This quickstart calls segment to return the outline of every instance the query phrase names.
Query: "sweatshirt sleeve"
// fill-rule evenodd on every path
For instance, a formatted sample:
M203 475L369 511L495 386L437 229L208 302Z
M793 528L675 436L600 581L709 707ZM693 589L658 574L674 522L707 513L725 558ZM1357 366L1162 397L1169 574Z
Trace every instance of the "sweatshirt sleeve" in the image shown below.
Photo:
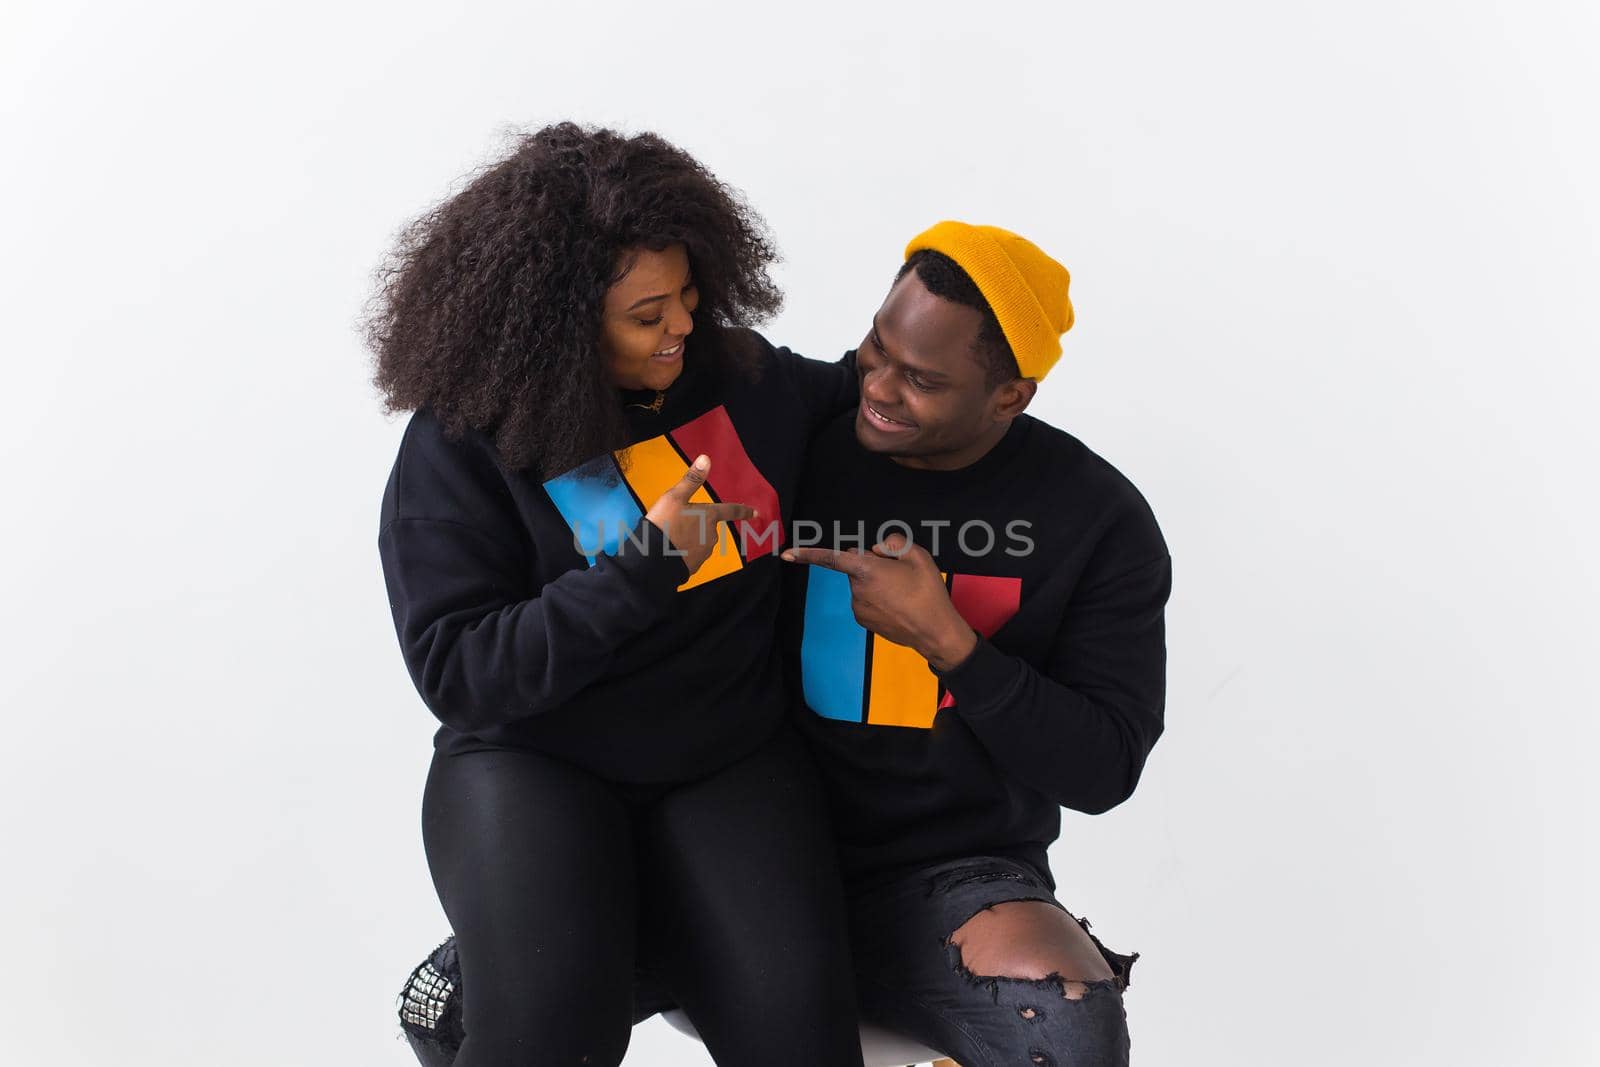
M1068 604L1045 671L1000 650L982 636L968 659L939 675L955 698L955 709L1003 770L1062 806L1094 815L1106 811L1132 796L1147 756L1163 730L1166 663L1164 608L1171 590L1170 556L1165 555L1076 591Z
M379 544L394 622L407 668L424 702L441 722L464 733L502 725L553 709L605 675L618 647L664 617L688 571L681 556L669 554L666 534L644 517L614 555L599 555L594 567L566 571L530 596L525 595L525 564L492 536L456 521L427 518L396 518L381 529Z
M833 363L805 358L781 347L775 351L793 386L795 396L806 410L810 430L813 434L835 416L855 407L859 401L859 386L856 367L856 353L853 349Z
M605 676L621 646L666 616L689 570L662 530L643 516L613 554L598 555L594 567L561 569L568 561L536 561L535 545L512 507L488 441L448 442L431 416L419 414L408 430L384 496L378 546L393 619L405 663L423 701L442 723L461 732L474 732L550 711ZM540 587L534 575L560 572ZM561 536L570 541L571 531L561 525Z

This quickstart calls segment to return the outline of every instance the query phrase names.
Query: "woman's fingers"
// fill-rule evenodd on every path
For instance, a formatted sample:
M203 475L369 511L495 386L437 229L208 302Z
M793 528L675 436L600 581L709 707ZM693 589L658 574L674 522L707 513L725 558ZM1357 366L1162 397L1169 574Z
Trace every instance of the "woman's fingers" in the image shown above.
M663 494L663 500L670 498L677 506L686 506L691 498L705 482L711 463L709 456L701 454L680 479Z
M663 529L671 542L683 555L691 573L699 569L719 543L719 524L755 520L760 512L752 506L736 502L689 503L705 482L711 465L710 457L702 454L698 456L680 479L663 493L647 512L647 518Z
M706 505L687 505L685 512L693 511L704 515L706 523L730 522L755 519L758 513L756 509L747 505L735 503L717 503Z

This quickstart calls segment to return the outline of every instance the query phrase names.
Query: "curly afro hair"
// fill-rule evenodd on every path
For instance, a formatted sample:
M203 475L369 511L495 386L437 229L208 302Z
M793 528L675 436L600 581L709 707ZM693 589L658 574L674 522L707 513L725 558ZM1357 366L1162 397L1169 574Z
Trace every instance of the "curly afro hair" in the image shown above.
M778 254L759 214L687 153L650 132L632 136L564 121L518 137L511 154L479 171L461 191L406 226L378 272L363 327L375 364L373 378L389 415L429 407L450 439L459 439L470 428L490 435L504 464L513 471L535 466L544 477L555 476L599 454L627 446L627 427L618 390L605 376L599 351L602 300L630 249L685 245L700 296L694 317L696 356L720 374L755 375L754 356L733 342L732 328L750 326L779 309L783 297L766 271Z

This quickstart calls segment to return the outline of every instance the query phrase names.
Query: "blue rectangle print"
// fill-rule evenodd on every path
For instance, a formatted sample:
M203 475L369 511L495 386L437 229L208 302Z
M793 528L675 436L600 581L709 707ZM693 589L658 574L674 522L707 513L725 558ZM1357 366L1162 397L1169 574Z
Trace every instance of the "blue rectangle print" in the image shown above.
M812 564L808 575L801 654L804 695L808 705L815 713L828 718L856 722L862 722L867 631L854 619L848 575Z
M613 457L609 454L590 461L544 484L546 491L575 535L574 547L585 555L591 567L599 554L614 554L626 533L635 527L643 514L616 466Z

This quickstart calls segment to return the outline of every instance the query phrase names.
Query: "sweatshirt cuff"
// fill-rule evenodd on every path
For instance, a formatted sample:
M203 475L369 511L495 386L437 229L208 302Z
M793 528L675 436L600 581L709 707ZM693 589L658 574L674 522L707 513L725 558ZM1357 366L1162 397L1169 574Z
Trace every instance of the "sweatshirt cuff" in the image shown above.
M946 671L930 668L955 698L955 710L965 718L982 718L996 713L1010 703L1018 682L1019 670L1024 666L1018 659L1001 651L980 634L973 650L962 662Z
M617 566L634 579L658 607L664 608L670 604L678 589L691 577L685 558L672 544L666 533L646 517L641 517L630 536L623 539L614 556Z

